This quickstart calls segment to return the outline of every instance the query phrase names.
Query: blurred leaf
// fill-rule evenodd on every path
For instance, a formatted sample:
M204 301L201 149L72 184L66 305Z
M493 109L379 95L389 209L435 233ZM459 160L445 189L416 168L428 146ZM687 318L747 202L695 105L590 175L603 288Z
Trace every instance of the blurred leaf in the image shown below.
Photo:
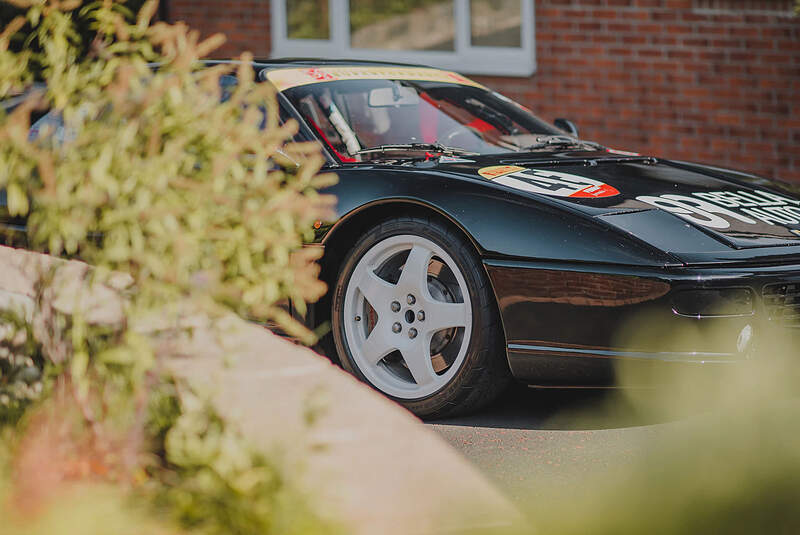
M123 319L112 325L88 319L106 304L91 302L92 290L75 292L73 314L54 309L53 302L61 288L44 275L38 285L31 340L9 348L8 358L0 357L0 395L9 399L0 409L10 422L24 422L24 412L34 400L47 405L55 383L74 410L76 422L58 422L61 439L43 442L49 447L91 444L91 455L77 454L49 472L51 476L145 481L142 496L170 506L171 516L184 529L212 533L328 533L274 466L246 443L236 429L211 410L203 398L181 386L180 402L171 378L163 375L162 359L174 355L173 338L190 334L181 322L187 314L215 317L231 313L278 323L302 341L312 343L315 336L280 308L291 297L300 309L323 294L325 288L317 279L316 256L302 253L314 221L330 217L333 199L317 195L315 178L323 163L318 147L292 143L297 123L279 126L275 89L255 82L248 54L239 65L198 69L198 60L221 44L221 35L204 39L181 24L150 23L157 4L148 0L136 17L125 2L16 1L28 11L0 34L0 99L15 95L37 78L47 85L41 95L27 95L11 114L0 117L0 189L6 189L11 215L27 215L29 247L56 255L76 256L95 267L81 275L78 287L121 291ZM229 100L222 102L219 77L227 73L239 80ZM29 133L30 124L46 112L51 125ZM41 481L35 462L28 462L28 481ZM124 287L113 282L122 273L128 278Z

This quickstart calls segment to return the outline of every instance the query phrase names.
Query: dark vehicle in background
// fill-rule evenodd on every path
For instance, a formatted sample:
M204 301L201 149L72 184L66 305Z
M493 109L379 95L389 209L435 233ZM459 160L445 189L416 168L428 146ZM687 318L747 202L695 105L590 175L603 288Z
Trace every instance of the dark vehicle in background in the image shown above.
M800 200L778 183L740 172L610 149L577 137L577 129L568 120L549 125L524 107L456 73L416 66L344 61L276 60L253 63L259 79L278 88L282 117L300 122L299 140L318 141L339 182L329 190L338 197L337 219L319 223L314 245L323 246L322 276L331 289L305 318L312 327L330 322L330 334L322 342L327 354L359 378L424 418L475 410L495 397L513 379L537 385L591 385L612 383L616 362L711 367L748 360L761 339L800 327ZM620 334L637 328L644 318L665 336L636 337L626 344ZM668 336L689 331L693 336Z

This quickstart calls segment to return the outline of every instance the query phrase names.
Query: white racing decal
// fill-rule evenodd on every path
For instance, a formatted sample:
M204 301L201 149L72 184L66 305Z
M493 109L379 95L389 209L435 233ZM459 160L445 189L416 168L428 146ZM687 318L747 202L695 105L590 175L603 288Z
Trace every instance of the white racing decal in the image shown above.
M657 196L639 196L635 199L665 210L697 224L716 229L728 229L731 225L731 219L747 224L755 225L761 222L771 225L791 225L800 224L800 200L761 190L755 190L751 192L741 190L736 192L725 191L707 192L696 192L689 195L668 194Z

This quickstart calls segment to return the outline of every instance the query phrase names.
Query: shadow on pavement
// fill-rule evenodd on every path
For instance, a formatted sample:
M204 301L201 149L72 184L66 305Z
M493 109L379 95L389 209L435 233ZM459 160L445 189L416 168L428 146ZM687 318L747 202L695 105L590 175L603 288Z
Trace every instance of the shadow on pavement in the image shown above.
M427 423L459 426L530 430L568 430L566 431L613 429L643 426L672 421L666 418L659 419L633 406L620 389L601 388L537 388L515 383L493 404L473 414L446 419L428 421Z

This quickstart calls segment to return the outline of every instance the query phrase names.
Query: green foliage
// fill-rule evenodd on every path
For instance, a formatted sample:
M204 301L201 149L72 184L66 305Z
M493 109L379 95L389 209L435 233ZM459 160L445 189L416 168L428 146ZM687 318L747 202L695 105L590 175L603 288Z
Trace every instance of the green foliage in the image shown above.
M42 378L43 360L40 352L34 341L34 337L29 324L21 319L25 315L12 311L1 311L0 316L0 425L16 422L30 404L41 396L43 387Z
M180 398L180 414L164 437L163 449L167 463L156 468L156 479L170 483L158 486L156 503L178 519L180 524L190 529L209 534L222 535L233 533L257 535L267 533L297 534L330 532L331 528L322 523L287 484L277 467L262 454L249 447L232 427L228 425L200 398L184 392Z
M800 412L796 402L762 403L756 408L748 400L736 409L703 414L695 406L693 419L665 424L663 429L651 428L636 447L647 454L625 456L608 466L599 466L565 484L561 475L558 481L544 479L536 483L540 489L535 498L522 502L537 532L564 535L594 534L599 535L632 535L644 532L659 535L722 533L743 535L756 533L793 534L800 532L800 511L797 506L800 495L800 439L796 424Z
M82 485L69 489L34 514L29 511L12 510L3 512L3 535L109 535L179 535L182 531L154 520L147 509L131 505L130 499L121 488L107 485Z
M800 429L797 424L800 413L800 367L795 329L764 325L752 359L689 365L673 362L617 362L614 372L620 384L638 386L611 391L600 404L595 396L581 407L563 410L548 422L536 422L543 429L579 429L574 445L559 448L562 468L550 474L546 469L530 480L529 496L515 495L537 533L560 535L633 535L643 533L658 535L712 534L800 534ZM659 338L686 341L695 340L697 325L667 328L658 313L631 323L629 332L617 337L616 347L641 347L644 340L652 343ZM730 340L733 336L727 325L703 328L704 340ZM506 465L498 476L511 481L514 468ZM573 466L570 459L573 447L583 450ZM587 453L596 447L609 449L604 453ZM520 462L537 462L538 453ZM531 533L532 529L521 529L518 533Z
M95 4L98 0L62 0L59 5L60 9L68 13L72 19L75 30L80 36L82 45L88 47L97 34L92 30L91 19L81 17L81 10L86 7ZM20 16L25 17L28 13L31 2L24 0L6 0L0 4L0 25L5 26L11 21ZM123 15L128 23L134 22L137 14L143 5L145 0L126 0L118 2L116 9ZM20 52L24 47L38 49L38 44L21 38L12 43L13 50ZM22 34L28 34L34 26L29 25L22 29Z
M216 317L231 313L275 323L307 343L314 337L280 307L289 298L299 310L326 290L317 277L317 251L301 247L312 234L313 222L328 217L332 200L316 192L333 178L317 174L323 162L317 146L290 142L298 127L293 120L280 125L274 89L256 82L247 55L240 64L201 68L198 60L223 42L219 35L203 41L185 26L150 22L158 3L148 0L134 19L121 1L14 0L25 14L9 22L0 36L0 99L22 94L22 102L0 120L0 189L6 189L10 215L27 218L29 248L86 261L93 269L72 273L84 288L113 291L121 298L122 318L94 318L96 310L86 311L81 290L67 296L76 305L66 312L53 303L64 300L57 273L42 273L33 320L10 325L0 350L0 414L6 423L18 422L16 480L24 482L22 494L38 496L28 488L57 486L89 476L133 485L183 528L206 533L304 533L324 531L321 524L271 462L253 449L187 385L177 387L162 365L173 347L164 339L181 335L186 314ZM32 119L46 113L59 119L30 136ZM236 86L223 100L219 80L221 75L236 76ZM49 458L48 478L39 478L38 458ZM43 89L31 88L33 79L45 81ZM40 377L50 378L55 388L44 387Z
M276 100L270 85L254 83L253 70L244 64L237 70L238 84L228 101L220 103L219 77L229 66L195 71L196 60L220 41L214 38L195 46L183 28L163 24L147 25L156 4L147 3L136 25L127 26L109 2L88 11L104 40L94 46L94 58L79 63L68 15L51 8L35 30L45 52L36 58L47 78L47 91L11 113L0 137L0 186L7 189L11 214L28 214L30 246L56 254L78 254L102 273L121 271L133 275L132 314L186 297L201 296L204 305L219 305L245 316L281 322L294 335L302 332L277 305L288 297L300 305L319 296L325 288L316 280L313 251L302 250L302 238L310 236L313 222L325 215L331 200L319 197L315 189L331 181L316 174L323 160L315 147L283 143L296 133L296 122L278 126ZM29 113L35 106L55 110L63 116L63 129L41 132L37 141L28 141ZM10 71L1 73L2 86L17 87L25 82ZM162 63L158 71L151 70L147 61Z

